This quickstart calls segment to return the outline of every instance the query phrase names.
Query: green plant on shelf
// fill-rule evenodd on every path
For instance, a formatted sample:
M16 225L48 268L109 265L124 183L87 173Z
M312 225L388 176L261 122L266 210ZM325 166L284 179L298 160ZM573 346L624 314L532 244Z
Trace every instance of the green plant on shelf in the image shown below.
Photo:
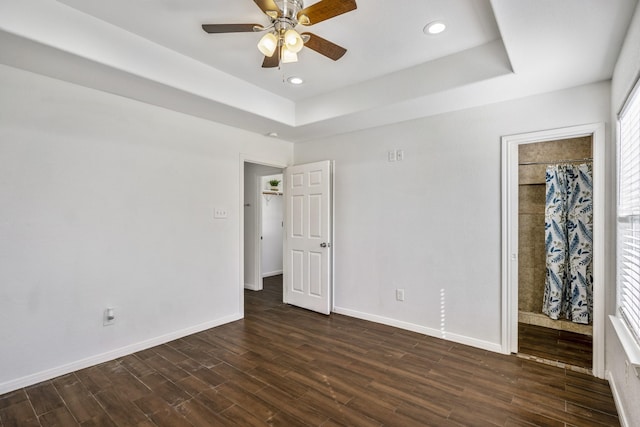
M279 189L278 187L281 181L276 179L273 179L269 181L269 184L271 188L271 190L276 191Z

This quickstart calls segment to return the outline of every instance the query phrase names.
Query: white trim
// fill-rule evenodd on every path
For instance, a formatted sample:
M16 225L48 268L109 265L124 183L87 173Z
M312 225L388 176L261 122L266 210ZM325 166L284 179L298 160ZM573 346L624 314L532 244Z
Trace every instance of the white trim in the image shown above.
M517 312L518 300L518 233L513 233L509 230L518 230L518 181L517 170L514 171L512 165L518 162L517 144L507 142L503 136L502 141L502 219L501 223L502 239L502 261L501 265L502 285L502 323L501 338L502 352L507 354L512 353L517 353L517 322L515 326L512 318L511 307L515 306Z
M518 286L517 268L518 262L517 210L518 196L517 175L518 161L517 150L519 145L524 144L587 136L592 135L593 168L594 174L594 202L593 235L594 240L593 283L594 307L593 320L593 374L600 378L604 378L604 340L605 304L604 274L605 248L604 218L605 208L605 127L604 122L514 135L502 137L502 280L502 353L517 352Z
M232 315L176 331L147 340L129 345L100 354L32 374L6 382L0 384L0 394L12 391L48 380L82 369L115 359L178 339L196 333L238 320L243 317L240 313Z
M270 272L262 273L262 278L274 276L283 274L283 270L278 270Z
M635 110L640 102L640 81L636 81L625 100L621 109L617 116L615 137L616 159L616 175L614 180L616 185L615 197L616 253L616 305L615 316L610 316L612 324L625 351L630 362L636 361L636 370L640 359L639 331L637 327L638 305L625 300L623 296L628 293L633 294L639 289L633 280L625 279L620 263L625 252L633 249L620 234L625 232L620 220L624 217L630 219L637 216L637 207L633 195L629 201L629 189L633 193L635 173L626 169L622 164L628 164L630 160L637 163L637 155L635 151L637 140L636 125L640 116L640 110ZM630 252L627 257L632 258L639 254ZM631 131L629 135L623 135L623 132ZM622 177L625 173L634 175Z
M618 417L621 427L632 427L624 407L621 403L621 393L613 375L609 370L606 374L606 378L608 381L612 392L613 398L617 411Z
M262 188L262 176L255 176L256 184L256 192L253 194L254 200L252 201L255 205L254 230L255 230L254 243L254 280L253 278L254 286L253 290L258 291L263 290L263 279L264 275L261 274L262 268L262 232L263 234L262 225L262 194L261 196Z
M632 333L625 322L620 317L613 315L609 315L609 318L623 348L628 362L634 369L636 377L640 377L640 350L636 341Z
M339 307L334 307L334 312L338 314L369 321L394 327L457 343L470 346L481 349L498 353L501 352L501 344L480 340L466 336L448 332L444 332L440 330L381 316Z
M331 194L330 198L331 208L331 219L330 217L331 225L331 255L330 259L331 265L330 289L331 295L331 311L334 312L335 310L335 254L336 254L335 247L335 217L335 171L335 160L331 160Z

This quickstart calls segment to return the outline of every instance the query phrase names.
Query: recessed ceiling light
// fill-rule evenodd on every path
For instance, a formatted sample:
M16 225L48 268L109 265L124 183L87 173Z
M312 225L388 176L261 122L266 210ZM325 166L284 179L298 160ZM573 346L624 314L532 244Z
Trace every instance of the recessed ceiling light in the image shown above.
M287 78L287 80L288 82L293 85L300 85L304 82L302 78L294 76Z
M423 32L428 35L434 35L442 33L446 29L446 25L443 22L439 21L435 21L428 24L424 27Z
M275 138L279 136L277 132L269 132L267 135L267 136Z

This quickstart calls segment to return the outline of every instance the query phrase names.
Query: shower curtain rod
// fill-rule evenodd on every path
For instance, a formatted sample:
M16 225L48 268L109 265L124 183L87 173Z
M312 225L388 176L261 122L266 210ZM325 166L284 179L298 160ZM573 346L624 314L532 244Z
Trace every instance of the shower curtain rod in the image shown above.
M521 165L531 165L550 164L556 164L569 163L582 162L586 162L586 161L590 162L594 159L590 158L583 158L581 159L557 160L556 160L549 162L537 161L539 162L523 162L518 164Z

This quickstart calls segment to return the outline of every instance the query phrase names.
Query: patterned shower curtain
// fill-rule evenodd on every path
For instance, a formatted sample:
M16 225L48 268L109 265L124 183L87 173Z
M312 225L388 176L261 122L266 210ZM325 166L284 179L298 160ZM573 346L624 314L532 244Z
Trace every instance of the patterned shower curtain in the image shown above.
M549 165L546 170L546 197L545 220L546 272L543 312L553 319L563 317L576 323L587 324L591 322L593 301L592 290L592 233L593 225L592 170L591 164L575 165Z

